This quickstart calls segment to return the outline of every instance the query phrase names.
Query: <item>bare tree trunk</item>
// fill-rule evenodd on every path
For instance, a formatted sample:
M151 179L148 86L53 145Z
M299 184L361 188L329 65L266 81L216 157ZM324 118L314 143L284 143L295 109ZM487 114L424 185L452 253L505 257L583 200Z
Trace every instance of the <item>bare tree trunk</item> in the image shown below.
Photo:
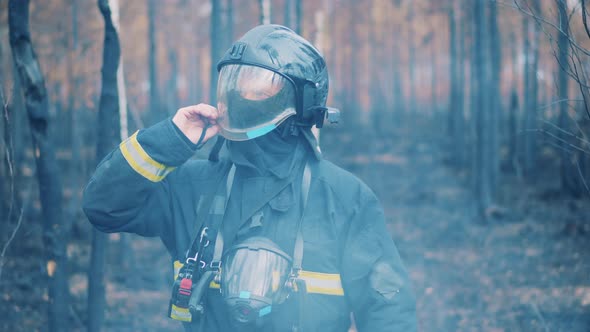
M122 54L119 55L119 63L117 69L117 85L119 114L120 134L119 138L121 141L127 139L129 135L128 118L127 98L124 71L124 64ZM135 262L134 253L131 246L131 238L135 235L126 233L121 233L119 237L119 243L118 252L120 253L118 262L119 266L126 271L133 271L135 268ZM117 38L120 33L120 21L119 0L109 0L111 12L111 20L117 32ZM133 280L126 280L128 286L133 286Z
M497 4L494 0L487 3L489 10L489 41L490 57L489 65L491 66L489 96L489 121L487 126L489 134L489 152L488 150L489 159L490 193L492 198L496 196L499 174L499 122L502 114L501 76L502 53L501 46L501 38L497 20Z
M405 96L403 88L402 74L400 68L400 61L399 46L395 40L391 43L391 67L392 93L394 99L393 103L394 111L398 114L405 114L405 101L404 103ZM400 29L400 25L393 20L391 20L391 35L394 36L399 33ZM393 8L394 11L400 8L395 6Z
M379 71L383 66L381 62L380 50L377 44L378 44L377 37L379 28L377 24L378 21L376 15L376 0L371 0L368 11L368 20L375 23L369 25L367 31L368 47L370 51L368 54L369 87L369 111L370 125L372 128L371 134L379 136L381 130L382 118L384 114L383 106L383 102L379 92L381 88ZM369 146L370 150L373 150L374 144Z
M43 76L34 50L31 41L29 29L29 0L9 0L9 25L10 43L14 60L24 92L26 108L32 135L40 194L40 198L43 216L43 240L45 249L48 279L49 314L48 325L49 331L68 331L68 322L69 298L66 248L69 228L62 215L62 186L59 167L48 132L49 126L48 99Z
M77 55L78 43L78 0L73 0L71 7L71 29L70 50L68 50L68 92L69 92L67 109L70 117L69 121L71 145L70 145L72 157L70 163L70 186L74 193L72 202L76 201L75 197L77 197L76 188L80 188L81 170L80 164L81 160L80 151L81 147L80 136L78 133L77 112L75 108L75 101L78 96L78 91L79 79L75 76L76 70L76 63L75 59ZM76 204L70 204L77 210L80 204L76 202Z
M295 32L300 35L302 34L302 29L303 11L303 7L302 0L294 0L295 2Z
M99 104L98 137L96 156L98 162L108 153L115 148L120 140L119 97L117 79L117 73L120 57L120 46L117 31L114 25L108 0L99 0L98 5L105 22L105 35L103 51L102 81L101 94ZM105 252L107 241L107 235L93 228L91 260L89 272L88 315L88 331L100 331L104 319L105 301L104 276Z
M568 113L568 103L564 100L568 100L568 85L569 57L569 50L570 46L569 41L569 18L566 0L555 0L559 11L559 27L563 33L559 33L558 38L558 60L561 69L558 74L558 100L562 101L559 105L558 125L562 130L569 131L570 127ZM578 191L574 174L577 174L573 168L572 170L571 154L568 150L567 142L569 141L569 137L560 131L557 136L563 141L560 144L561 169L560 167L561 186L563 190L574 194Z
M220 29L221 19L221 13L220 0L211 0L212 8L210 25L211 59L210 79L209 102L212 106L217 104L217 88L218 74L216 65L221 56L221 47L220 43L221 37Z
M523 144L523 165L525 177L530 180L533 178L535 172L536 154L536 135L531 131L537 128L536 122L538 103L538 81L537 76L539 57L540 28L530 20L526 19L526 25L527 33L531 38L525 38L531 42L525 41L525 46L528 45L527 64L527 70L525 71L527 86L525 90L525 111L524 128L525 132ZM540 14L540 4L539 0L532 0L533 13Z
M517 61L518 63L516 38L514 34L511 34L512 46L512 83L509 112L507 116L508 118L508 155L507 166L510 171L515 171L515 167L517 162L517 147L518 143L517 128L517 122L519 110L519 100L517 82L518 72Z
M361 61L357 60L361 53L357 50L361 50L360 43L359 33L358 31L360 24L357 19L353 22L351 22L350 35L351 52L349 56L350 66L343 72L349 71L350 75L350 89L348 92L350 103L347 103L351 109L349 118L351 123L359 124L362 119L362 113L360 108L359 93L359 82L360 80L359 69ZM357 13L358 4L353 2L352 7L353 11Z
M474 157L474 181L476 198L480 215L485 218L485 211L491 204L490 180L489 149L489 128L487 125L490 119L489 114L489 97L488 90L489 80L488 51L487 53L488 40L488 36L486 8L486 0L475 0L473 3L473 21L474 37L473 52L472 77L475 82L472 90L475 95L473 99L475 103L472 106L472 111L474 115L476 141Z
M463 137L463 133L458 127L458 118L464 116L459 113L460 109L458 105L461 102L458 100L459 81L459 66L463 64L458 60L457 39L457 35L455 7L454 3L448 8L449 44L449 54L450 64L449 68L450 85L449 107L448 114L449 118L448 123L448 134L451 139L451 153L453 157L453 165L459 167L462 165L462 161L459 155L463 149L463 144L459 144L459 140Z
M437 38L436 37L436 32L433 28L433 36L431 40L431 79L431 103L433 112L438 113L435 107L437 107L437 60L437 56L436 58L437 53L436 42Z
M179 108L178 102L179 98L178 93L178 62L175 48L168 49L168 59L170 67L170 76L168 79L167 90L167 111L173 113Z
M285 0L284 9L284 26L291 28L292 22L290 21L292 21L291 17L292 17L293 4L292 0Z
M203 90L202 77L204 77L201 72L201 49L202 37L199 20L193 20L190 25L185 25L189 30L189 34L193 36L188 46L189 51L192 61L189 61L189 86L188 101L184 102L192 104L200 102L204 98L205 98ZM187 2L187 11L196 12L200 8L197 2Z
M456 97L456 108L454 128L457 134L455 140L457 147L456 159L457 159L459 167L464 167L467 159L466 154L466 136L468 136L468 130L466 130L465 109L465 61L466 57L465 38L467 35L464 22L466 22L464 10L462 10L461 1L457 1L454 5L455 9L455 17L459 20L459 24L457 34L459 37L457 48L457 60L458 66L457 70Z
M259 21L260 24L270 24L271 22L271 5L270 0L259 0L259 10L260 14Z
M523 52L524 56L523 67L523 85L522 98L523 102L521 116L518 120L519 126L518 130L522 130L527 129L524 119L526 118L530 105L530 76L531 49L529 29L530 31L530 19L527 15L523 15L522 24ZM530 133L525 133L517 146L518 163L517 164L517 172L521 172L524 164L525 154L526 136L530 135Z
M148 55L149 59L149 70L150 92L150 118L148 122L149 124L153 124L163 118L163 114L160 109L160 104L158 86L157 57L157 52L156 19L156 7L159 1L155 0L148 0L148 33L149 51Z
M3 140L3 145L0 149L0 178L9 180L0 184L0 220L5 221L0 224L0 230L3 234L7 234L7 228L11 221L9 215L9 208L13 201L14 193L14 173L11 168L14 155L13 151L11 126L12 116L8 107L8 103L4 94L4 73L0 71L0 136ZM0 63L3 63L4 53L3 47L0 42ZM3 260L0 256L0 279ZM0 36L4 35L4 27L0 27Z
M11 106L13 110L13 121L12 132L15 151L14 152L14 158L16 182L16 187L21 189L24 182L25 177L22 171L24 165L30 162L25 153L30 144L25 133L27 129L26 116L25 117L26 109L25 101L24 99L23 86L20 80L17 67L13 60L13 64L12 68L13 72L14 87Z
M223 46L223 49L229 48L234 40L233 33L234 35L234 17L233 4L233 0L226 0L225 9L225 13L224 17L225 21L224 26L225 42Z
M409 77L409 85L410 99L408 103L408 114L414 114L417 110L416 81L416 54L414 36L414 25L415 11L413 2L409 2L409 11L407 19L408 39L409 65L408 63ZM412 118L410 115L410 119Z

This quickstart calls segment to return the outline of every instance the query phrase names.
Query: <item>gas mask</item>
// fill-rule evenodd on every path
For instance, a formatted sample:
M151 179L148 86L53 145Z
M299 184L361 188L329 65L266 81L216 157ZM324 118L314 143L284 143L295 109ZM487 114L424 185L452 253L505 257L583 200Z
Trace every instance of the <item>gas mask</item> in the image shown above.
M290 289L287 285L289 280L292 263L291 257L285 253L273 242L264 237L257 236L249 238L235 245L225 253L222 261L221 282L221 292L234 324L238 326L254 324L259 325L264 321L264 317L271 313L274 306L283 303L289 294Z

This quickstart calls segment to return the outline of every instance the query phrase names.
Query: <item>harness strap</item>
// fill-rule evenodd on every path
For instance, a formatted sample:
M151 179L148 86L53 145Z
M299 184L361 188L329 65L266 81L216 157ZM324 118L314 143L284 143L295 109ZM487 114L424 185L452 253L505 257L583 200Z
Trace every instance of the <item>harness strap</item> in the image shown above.
M303 245L302 224L307 205L311 181L311 170L309 164L310 163L306 163L304 170L302 182L301 192L302 206L302 213L300 218L297 224L297 231L294 249L293 262L293 271L297 276L299 272L302 268L303 250Z
M196 265L198 264L198 259L199 251L203 248L200 248L202 238L206 235L207 229L205 223L207 220L215 195L207 195L200 205L197 217L197 225L200 225L202 231L196 233L187 252L187 258L186 263ZM227 177L226 186L226 190L224 212L225 212L233 184L236 166L232 164ZM221 247L218 249L219 244L216 243L220 238L221 225L220 225L215 246L215 252L223 250L223 241L221 238ZM212 262L215 261L215 254Z
M222 136L218 136L216 142L211 150L208 158L210 162L211 161L215 162L219 161L219 153L222 147L225 140Z
M220 224L217 233L216 237L213 257L210 266L215 269L219 269L221 262L223 251L224 241L223 243L222 228L222 224ZM226 193L224 211L224 216L227 208L233 184L236 168L233 164L229 172L226 183ZM222 219L223 222L223 216Z

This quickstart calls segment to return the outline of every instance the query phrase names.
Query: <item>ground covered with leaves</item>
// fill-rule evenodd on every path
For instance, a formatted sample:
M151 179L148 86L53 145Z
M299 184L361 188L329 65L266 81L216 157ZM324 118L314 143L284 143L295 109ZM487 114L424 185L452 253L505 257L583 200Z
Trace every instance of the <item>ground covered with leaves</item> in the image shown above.
M444 151L444 139L438 130L429 130L428 123L415 123L411 131L405 125L381 135L369 131L326 128L321 144L327 158L356 174L376 192L384 207L389 228L410 273L417 299L420 331L555 331L582 332L590 330L590 208L588 197L578 198L567 197L558 191L558 172L540 175L535 183L527 183L515 176L506 175L499 190L497 206L488 210L484 219L476 211L466 171L459 171L447 166L448 156ZM181 326L165 317L172 275L169 258L159 240L128 236L133 253L121 258L119 246L121 237L111 236L107 269L107 307L104 326L106 331L156 331L179 330ZM46 325L47 299L39 222L29 217L8 252L0 285L0 331L42 331ZM83 330L87 317L85 309L90 238L88 225L80 222L68 251L71 262L70 290L72 295L71 318L72 330ZM551 162L551 153L542 154L540 162Z

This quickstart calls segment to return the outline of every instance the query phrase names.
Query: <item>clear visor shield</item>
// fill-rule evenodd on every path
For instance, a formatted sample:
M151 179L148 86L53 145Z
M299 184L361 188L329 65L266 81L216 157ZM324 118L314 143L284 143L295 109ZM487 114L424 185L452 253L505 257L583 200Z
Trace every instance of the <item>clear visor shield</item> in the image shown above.
M269 301L273 304L279 304L285 300L287 293L284 286L289 276L291 265L290 259L284 253L270 249L256 248L245 246L236 248L226 254L222 265L221 282L221 288L223 293L226 298L238 298L246 301L251 300L264 300Z
M295 88L285 77L266 69L254 66L236 64L223 66L219 75L217 91L219 117L218 121L221 131L221 135L227 139L237 141L249 140L263 135L273 130L289 117L296 114L295 97Z

